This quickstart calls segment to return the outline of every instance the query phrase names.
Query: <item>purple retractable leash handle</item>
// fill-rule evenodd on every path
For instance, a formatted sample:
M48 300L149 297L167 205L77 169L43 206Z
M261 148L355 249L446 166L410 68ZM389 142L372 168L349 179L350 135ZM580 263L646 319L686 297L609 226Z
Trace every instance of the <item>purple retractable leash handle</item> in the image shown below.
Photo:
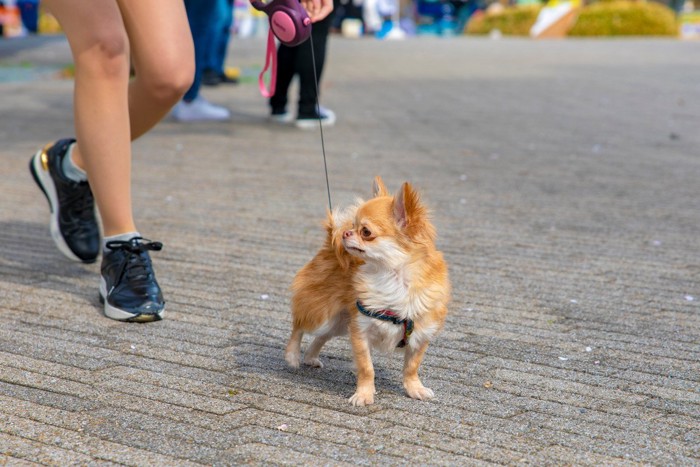
M268 99L275 93L276 79L276 52L274 36L285 45L292 47L299 45L309 38L311 31L311 21L306 11L298 0L273 0L267 4L259 0L254 0L250 2L254 8L265 13L269 19L269 29L265 65L259 76L259 85L261 94ZM271 70L270 89L266 88L263 77L271 64Z

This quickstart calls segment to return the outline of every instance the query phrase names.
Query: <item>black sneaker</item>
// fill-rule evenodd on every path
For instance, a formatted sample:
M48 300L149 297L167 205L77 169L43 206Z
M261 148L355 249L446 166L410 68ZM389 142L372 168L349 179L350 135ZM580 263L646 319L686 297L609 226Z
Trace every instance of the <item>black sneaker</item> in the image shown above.
M160 251L163 245L159 242L152 242L139 237L135 237L128 241L109 241L106 245L108 251L104 252L101 267L100 300L104 305L104 313L107 317L121 321L145 322L162 320L165 305L161 290L156 280L148 251Z
M220 84L238 84L239 80L235 75L224 72L219 72L212 68L208 68L203 70L202 75L202 84L206 86L217 86Z
M203 69L202 76L202 84L206 86L216 86L222 83L222 79L218 72L211 68Z
M72 260L87 263L95 263L100 251L100 235L93 195L88 182L76 182L67 178L62 170L63 162L70 144L74 143L75 139L63 139L39 151L31 158L29 167L34 179L47 197L51 212L50 230L52 237L58 248L63 254Z

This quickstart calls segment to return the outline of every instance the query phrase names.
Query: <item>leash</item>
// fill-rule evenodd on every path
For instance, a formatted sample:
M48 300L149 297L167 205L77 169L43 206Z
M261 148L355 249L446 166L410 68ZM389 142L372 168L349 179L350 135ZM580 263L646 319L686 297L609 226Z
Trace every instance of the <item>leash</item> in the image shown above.
M320 108L320 104L318 82L317 72L313 42L313 38L310 36L310 41L312 61L314 76L316 108L318 118L320 135L324 167L329 209L332 213L332 206L331 195L328 172L324 138L322 121Z
M268 3L264 3L260 0L254 0L250 2L254 8L267 14L269 19L269 29L267 42L265 66L259 75L258 82L259 88L263 97L270 98L275 94L277 67L277 57L274 39L276 37L282 43L291 47L298 46L309 38L310 42L314 79L316 111L318 118L329 209L332 212L332 204L324 137L320 106L318 80L313 41L311 34L312 23L310 19L298 0L273 0ZM264 75L271 66L270 88L267 88L264 82Z
M265 56L265 64L258 78L258 84L261 95L266 98L270 98L274 95L276 86L277 62L276 50L272 28L270 28L268 33L266 53ZM271 66L270 79L270 87L266 87L264 80L264 75Z

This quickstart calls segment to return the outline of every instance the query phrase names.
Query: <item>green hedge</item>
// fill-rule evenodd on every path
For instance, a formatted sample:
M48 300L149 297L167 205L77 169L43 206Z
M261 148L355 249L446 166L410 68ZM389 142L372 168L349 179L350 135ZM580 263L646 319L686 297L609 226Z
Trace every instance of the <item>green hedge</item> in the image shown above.
M498 29L503 35L516 36L529 36L529 32L532 26L535 22L542 6L534 5L525 6L507 7L503 11L495 13L488 13L472 16L466 27L465 32L469 34L483 35L488 34L493 30Z
M674 12L669 8L661 4L653 2L619 0L610 2L599 2L583 8L580 12L576 21L569 35L582 37L587 36L678 36L679 28Z

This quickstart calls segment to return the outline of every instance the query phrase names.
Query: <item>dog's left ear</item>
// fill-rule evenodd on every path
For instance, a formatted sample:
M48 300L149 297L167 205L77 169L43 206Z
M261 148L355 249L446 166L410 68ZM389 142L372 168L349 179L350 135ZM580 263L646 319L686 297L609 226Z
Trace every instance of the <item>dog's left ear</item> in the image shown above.
M394 197L392 207L394 217L401 230L405 232L409 237L415 240L419 240L423 237L430 239L434 239L434 230L428 219L428 212L421 202L418 192L414 190L410 183L404 182L399 191Z
M410 226L413 222L419 206L419 196L408 182L404 182L399 191L394 197L393 206L393 211L394 217L398 224L403 230Z

